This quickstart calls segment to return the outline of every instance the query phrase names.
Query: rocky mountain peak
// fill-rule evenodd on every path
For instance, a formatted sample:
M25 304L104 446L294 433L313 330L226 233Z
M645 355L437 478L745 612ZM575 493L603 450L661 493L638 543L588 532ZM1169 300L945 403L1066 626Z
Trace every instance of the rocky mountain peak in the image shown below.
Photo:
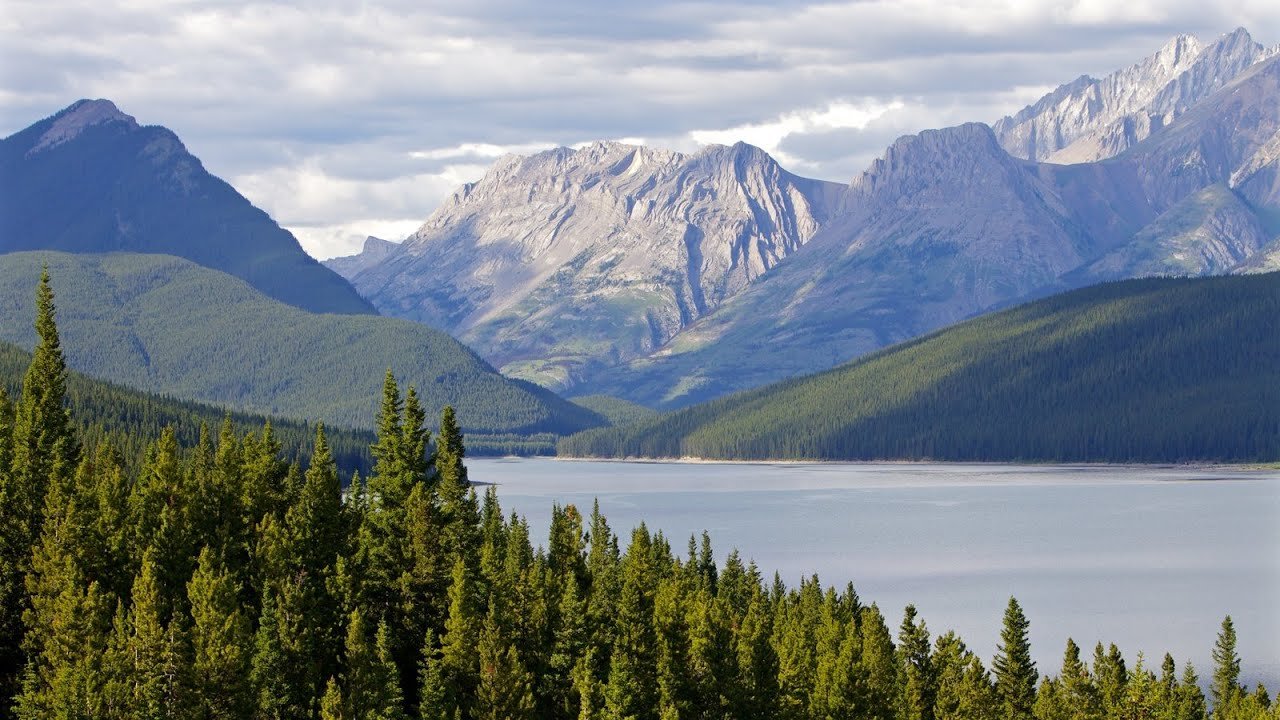
M1239 28L1205 45L1189 34L1176 36L1150 57L1098 80L1085 77L1063 86L1013 116L1002 118L994 127L1001 145L1012 155L1025 159L1062 164L1090 162L1118 155L1176 120L1180 115L1231 81L1246 69L1267 57L1269 52L1254 40L1244 28Z
M913 197L932 188L941 188L958 174L972 178L981 177L981 173L996 171L1010 161L1001 149L991 128L984 124L975 122L953 127L924 131L918 134L900 137L865 171L851 182L851 187L855 194L864 197L889 195Z
M83 99L74 103L54 116L52 124L40 137L30 150L32 154L40 152L74 139L90 127L112 123L123 123L130 129L136 129L138 125L135 118L120 111L114 103L105 99Z

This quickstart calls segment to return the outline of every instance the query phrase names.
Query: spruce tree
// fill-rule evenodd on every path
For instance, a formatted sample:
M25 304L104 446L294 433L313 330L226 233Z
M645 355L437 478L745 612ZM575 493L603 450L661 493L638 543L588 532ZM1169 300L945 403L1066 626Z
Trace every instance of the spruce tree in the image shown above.
M1208 716L1204 694L1200 687L1199 678L1191 662L1187 662L1184 667L1181 679L1176 690L1176 697L1172 713L1168 717L1172 720L1205 720Z
M1244 691L1239 684L1240 660L1236 650L1237 637L1232 618L1228 615L1224 619L1212 653L1212 657L1215 665L1210 689L1216 714L1218 708L1225 707Z
M208 720L237 720L252 716L254 704L253 688L250 683L250 671L252 663L252 629L239 604L239 590L230 574L208 547L201 552L197 569L188 585L188 595L191 608L195 690L202 717Z
M1030 720L1034 706L1038 673L1030 653L1028 633L1029 623L1016 599L1011 597L1006 609L1000 642L993 665L997 690L1003 709L1003 717L1007 720Z
M1103 717L1117 717L1123 710L1123 701L1128 681L1128 673L1123 656L1116 645L1111 644L1105 654L1101 643L1095 645L1093 674L1101 700Z
M524 720L534 716L533 678L521 661L515 646L505 641L495 611L491 608L482 631L478 651L479 678L474 709L472 715L477 720Z
M904 617L899 630L899 663L903 674L901 706L899 717L905 720L933 720L933 709L935 689L935 679L930 657L930 638L923 619L917 623L917 613L914 605L908 605L904 612Z
M30 569L31 549L40 535L46 492L50 485L65 481L74 470L78 459L79 449L65 404L67 370L56 325L56 312L48 271L45 267L37 285L35 325L37 340L23 383L21 397L12 411L12 429L4 431L0 455L8 458L8 467L0 467L0 605L7 610L0 615L0 697L7 700L0 704L0 713L7 712L8 700L16 694L19 674L25 662L22 646L23 631L22 618L28 603L24 578ZM0 414L9 415L10 411L0 409Z
M898 705L899 686L898 671L899 666L889 630L877 606L873 604L861 611L861 657L860 664L861 674L866 683L865 704L865 718L893 718Z

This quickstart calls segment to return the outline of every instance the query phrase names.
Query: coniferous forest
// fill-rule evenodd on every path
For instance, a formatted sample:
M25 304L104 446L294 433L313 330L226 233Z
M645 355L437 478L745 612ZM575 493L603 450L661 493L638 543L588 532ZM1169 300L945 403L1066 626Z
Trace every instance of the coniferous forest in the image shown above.
M172 428L159 433L135 468L107 436L86 440L66 406L67 378L47 275L38 288L37 344L19 394L0 396L0 666L4 718L226 718L351 720L549 718L664 720L680 718L881 718L894 720L1156 718L1280 718L1265 689L1241 687L1235 627L1225 619L1204 680L1192 666L1125 656L1113 645L1087 651L1068 641L1061 668L1036 668L1028 644L1029 621L1014 598L1007 604L996 657L988 666L951 632L934 636L912 606L897 620L860 598L852 586L826 589L815 576L790 589L732 553L718 565L707 535L678 554L667 537L638 526L624 545L598 510L556 507L545 548L533 548L525 520L504 516L492 487L480 499L468 480L463 439L451 409L445 408L433 438L417 393L386 376L368 479L355 474L345 492L323 427L318 427L308 467L285 461L271 432L238 432L230 422L183 445Z

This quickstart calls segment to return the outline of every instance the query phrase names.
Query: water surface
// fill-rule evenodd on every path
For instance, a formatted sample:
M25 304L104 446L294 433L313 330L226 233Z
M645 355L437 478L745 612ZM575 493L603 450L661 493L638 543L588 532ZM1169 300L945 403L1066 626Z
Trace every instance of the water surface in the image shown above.
M1233 615L1247 679L1280 688L1280 473L1236 469L956 464L769 464L591 462L544 459L498 460L469 460L471 479L497 484L504 509L527 516L535 542L545 542L552 503L577 504L586 514L595 498L625 545L631 527L642 521L666 534L681 553L690 534L709 531L720 561L735 547L770 577L776 570L789 586L813 572L837 587L852 581L865 603L877 602L895 633L905 604L914 602L934 634L953 628L988 661L994 653L1003 611L1010 594L1017 597L1030 619L1033 650L1042 672L1057 673L1067 636L1091 653L1095 641L1116 642L1131 663L1139 650L1157 667L1166 650L1181 664L1190 658L1204 679L1211 673L1211 649L1224 615Z

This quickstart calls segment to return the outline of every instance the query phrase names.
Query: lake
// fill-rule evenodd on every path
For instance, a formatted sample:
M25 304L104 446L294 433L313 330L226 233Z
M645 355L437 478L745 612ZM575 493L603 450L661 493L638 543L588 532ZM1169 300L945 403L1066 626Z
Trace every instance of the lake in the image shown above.
M474 459L467 462L472 480L496 484L504 510L527 516L535 542L545 543L552 503L575 504L587 514L595 498L625 546L631 528L642 521L665 534L681 554L691 533L710 532L720 562L735 547L770 579L776 570L791 587L803 576L818 572L825 585L852 582L865 603L877 602L895 635L906 604L914 602L934 635L952 628L988 662L994 653L1008 596L1017 596L1031 623L1032 645L1040 671L1057 675L1066 639L1072 636L1091 658L1094 642L1117 643L1131 666L1142 650L1156 671L1166 650L1182 665L1190 658L1204 681L1212 674L1211 651L1223 617L1230 613L1237 628L1244 678L1280 690L1280 473L1223 468L961 464L782 464L593 462L540 459Z

